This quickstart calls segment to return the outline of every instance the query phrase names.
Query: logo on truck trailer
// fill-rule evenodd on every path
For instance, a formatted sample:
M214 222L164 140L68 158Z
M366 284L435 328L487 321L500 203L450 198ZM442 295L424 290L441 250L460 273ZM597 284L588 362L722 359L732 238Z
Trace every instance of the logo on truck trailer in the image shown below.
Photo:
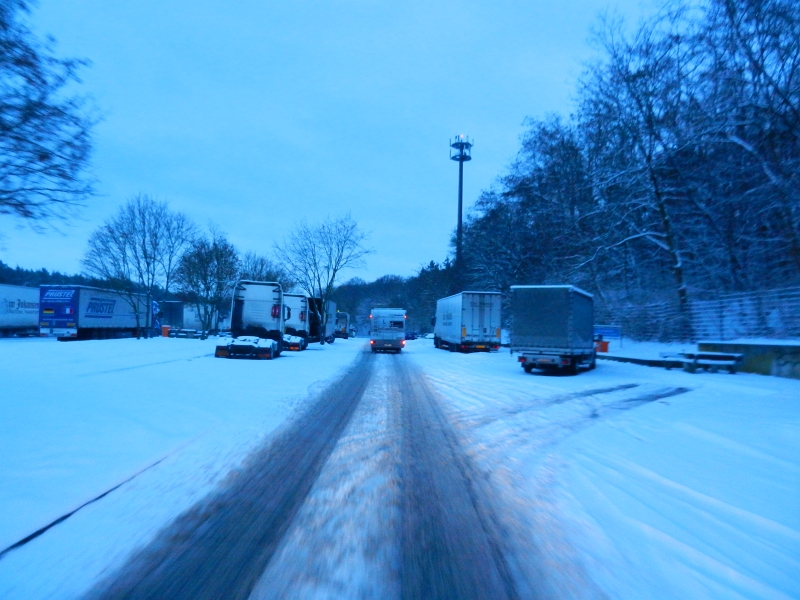
M75 290L59 290L51 289L47 290L42 298L42 301L50 301L63 302L71 300L75 293Z
M90 298L85 315L88 318L110 318L114 315L114 311L116 300L103 298Z

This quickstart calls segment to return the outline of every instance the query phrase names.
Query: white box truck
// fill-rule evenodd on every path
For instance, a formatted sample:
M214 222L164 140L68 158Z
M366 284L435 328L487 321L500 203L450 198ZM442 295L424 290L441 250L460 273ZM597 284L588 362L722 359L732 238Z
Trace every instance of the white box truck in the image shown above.
M370 344L372 352L387 352L400 353L405 344L405 324L407 316L405 310L400 308L373 308L369 316L370 324Z
M467 291L437 300L436 316L434 327L434 346L454 352L495 351L499 349L501 342L501 315L502 295L498 292L480 292Z
M39 331L39 310L40 292L38 287L32 287L0 284L0 337L38 335Z
M42 337L54 336L62 340L79 339L101 339L132 336L136 333L137 325L136 313L131 302L116 291L77 285L42 285L39 290L40 294L39 307L39 332ZM148 308L146 296L133 296L139 314L138 325L142 330L146 325Z
M511 286L512 316L510 351L519 354L518 361L528 374L535 368L550 370L562 370L575 375L579 368L595 369L596 359L593 337L594 316L592 295L574 286L561 285L557 286Z
M279 356L283 347L283 339L285 323L284 297L281 285L276 282L264 282L243 280L236 283L232 300L231 317L231 339L227 344L216 346L215 357L271 359Z

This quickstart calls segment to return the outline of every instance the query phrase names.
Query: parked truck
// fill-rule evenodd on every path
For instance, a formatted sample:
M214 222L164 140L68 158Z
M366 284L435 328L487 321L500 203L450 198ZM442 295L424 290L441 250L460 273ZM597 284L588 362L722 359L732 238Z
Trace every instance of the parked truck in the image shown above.
M387 352L400 353L405 344L405 325L407 316L405 310L400 308L373 308L370 314L370 345L373 353L378 352Z
M335 312L335 322L334 337L339 338L348 339L350 334L350 316L348 313L340 312Z
M149 307L145 295L135 295L130 298L112 290L76 285L41 285L39 291L39 332L42 337L54 336L62 340L70 340L103 339L133 336L139 330L143 330L146 326Z
M499 349L501 341L501 311L502 297L499 292L476 292L467 291L437 300L436 315L434 325L434 346L454 352L495 351Z
M1 284L0 289L0 337L39 335L39 288L33 287L10 285Z
M511 286L512 321L510 351L519 354L518 361L528 374L535 368L549 370L561 370L575 375L579 368L595 369L596 359L593 338L593 295L569 284L557 286Z
M274 282L264 282L243 280L236 283L232 300L231 317L231 338L226 345L217 345L215 353L215 357L270 359L278 357L283 349L283 340L285 324L284 296L281 284Z

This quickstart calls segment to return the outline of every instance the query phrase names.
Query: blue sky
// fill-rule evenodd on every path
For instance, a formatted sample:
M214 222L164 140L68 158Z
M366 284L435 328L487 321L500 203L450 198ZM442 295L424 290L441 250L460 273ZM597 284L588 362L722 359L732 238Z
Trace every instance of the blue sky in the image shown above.
M587 39L600 11L616 11L633 23L654 9L650 1L563 0L559 2L416 0L393 2L366 0L220 3L207 0L140 0L128 3L103 0L41 0L30 20L37 31L55 36L58 55L89 58L93 65L82 72L82 90L91 94L106 118L97 128L93 170L100 196L90 199L77 220L38 235L18 219L0 215L0 259L11 265L78 272L88 234L132 195L145 192L170 203L202 225L215 222L240 250L269 254L273 242L283 239L299 219L315 220L349 210L369 233L373 253L364 270L343 274L371 280L385 274L412 275L422 264L447 257L457 209L457 163L448 160L448 139L463 132L476 140L472 162L465 164L465 205L467 209L515 157L524 118L569 112L582 64L594 55Z

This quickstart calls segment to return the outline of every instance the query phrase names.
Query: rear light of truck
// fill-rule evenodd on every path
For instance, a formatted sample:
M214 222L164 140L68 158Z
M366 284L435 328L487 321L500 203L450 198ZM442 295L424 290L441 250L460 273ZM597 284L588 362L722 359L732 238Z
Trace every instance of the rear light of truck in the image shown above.
M299 319L301 322L305 322L306 318L305 313L305 311L301 311L299 314Z
M522 356L519 356L518 358L518 362L523 363L527 362L527 361L526 357Z
M271 314L272 318L279 318L280 316L280 307L277 303L272 306Z
M370 340L370 344L374 344L375 342L374 340Z
M571 360L566 358L562 358L561 363L561 364L565 366L570 364L571 362Z
M405 340L402 340L401 343L402 346L405 346L405 342L406 344Z

